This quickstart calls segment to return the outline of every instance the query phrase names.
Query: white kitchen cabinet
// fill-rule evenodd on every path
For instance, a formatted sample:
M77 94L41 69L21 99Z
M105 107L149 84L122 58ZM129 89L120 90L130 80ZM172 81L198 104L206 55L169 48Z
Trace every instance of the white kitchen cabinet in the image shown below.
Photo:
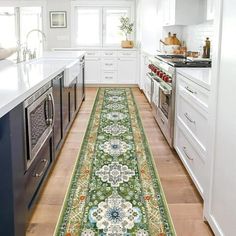
M138 78L137 51L135 50L100 50L102 51L96 50L98 51L87 51L85 59L85 82L88 84L138 84Z
M85 84L100 84L101 82L101 67L102 69L101 62L101 58L97 57L98 58L86 57L85 62Z
M203 22L204 14L204 6L203 1L199 0L162 0L163 23L163 26L180 25L188 25L197 24Z
M149 59L150 55L146 53L142 52L140 56L140 73L139 84L139 88L142 90L144 90L144 82L146 78L146 76L149 71L148 64L149 66Z
M206 160L207 142L207 138L205 132L207 128L208 120L208 115L209 91L198 84L194 82L188 78L178 73L176 80L176 102L175 125L175 129L174 146L179 156L200 193L204 199L204 188L206 181L206 174L204 170Z
M102 73L101 84L117 84L117 71L103 71Z
M118 70L118 83L125 84L137 84L137 61L134 57L134 59L130 58L118 58L117 68Z
M215 1L213 0L207 0L207 20L213 20L214 18L214 13Z
M152 79L148 76L146 74L144 81L144 87L143 91L149 103L151 103L151 93L152 83Z
M204 208L204 215L216 236L231 236L236 235L236 226L235 222L236 218L236 134L236 109L235 104L236 98L236 94L235 90L236 86L236 44L232 43L232 38L236 38L236 31L231 28L236 25L236 19L235 14L236 4L236 0L215 0L216 4L215 11L217 17L214 19L215 29L215 33L213 49L214 53L212 66L212 91L209 105L210 111L209 115L210 119L207 136L209 141L208 158L207 157L206 169L209 173L207 178L206 193Z

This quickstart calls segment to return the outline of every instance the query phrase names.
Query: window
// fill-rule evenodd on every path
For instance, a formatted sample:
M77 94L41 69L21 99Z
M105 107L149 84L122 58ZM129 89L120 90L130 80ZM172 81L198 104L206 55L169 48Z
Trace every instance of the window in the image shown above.
M100 35L101 15L101 9L85 8L78 8L77 11L77 21L76 19L77 25L77 29L78 29L76 37L76 41L78 45L100 45L100 40L101 42Z
M20 10L20 35L21 41L23 44L26 40L26 37L29 31L33 29L42 29L42 22L41 11L41 7L21 7ZM28 46L29 48L34 50L35 49L39 51L42 50L42 41L41 43L42 36L40 33L36 32L35 32L31 34L28 39Z
M17 40L16 36L15 17L15 9L12 7L0 7L0 27L1 31L0 40L0 47L11 47L16 46L16 42Z
M0 27L1 31L0 40L0 47L15 47L18 45L23 45L26 41L26 36L29 31L33 29L37 29L42 30L42 15L41 17L42 7L0 7ZM38 32L34 32L28 40L28 47L31 49L36 50L37 53L41 53L43 48L42 43L40 40L42 36ZM13 58L16 58L15 54Z
M130 8L110 7L76 7L75 10L75 41L74 39L75 46L106 46L119 45L121 41L124 37L121 32L119 28L120 22L120 16L126 16L130 17Z
M120 22L120 18L123 16L128 16L129 14L129 13L128 9L106 9L104 10L104 14L105 32L104 43L109 45L119 44L122 40L124 38L122 33L119 28Z

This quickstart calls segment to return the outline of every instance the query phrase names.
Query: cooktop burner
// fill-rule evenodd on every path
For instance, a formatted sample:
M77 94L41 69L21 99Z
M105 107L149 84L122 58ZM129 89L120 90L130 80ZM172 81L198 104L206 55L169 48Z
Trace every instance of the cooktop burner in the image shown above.
M182 55L157 55L156 58L174 67L211 67L211 61L209 60L195 60L197 61L191 60Z

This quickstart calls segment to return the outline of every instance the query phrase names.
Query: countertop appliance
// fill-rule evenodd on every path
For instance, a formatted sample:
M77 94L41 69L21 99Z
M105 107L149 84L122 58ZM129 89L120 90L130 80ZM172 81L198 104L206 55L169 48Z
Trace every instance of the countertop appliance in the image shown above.
M211 61L207 60L201 60L193 61L181 55L159 55L149 59L150 63L148 67L150 69L147 75L152 80L151 91L151 105L153 110L153 114L159 126L170 146L173 147L174 125L175 101L176 72L176 67L211 67Z

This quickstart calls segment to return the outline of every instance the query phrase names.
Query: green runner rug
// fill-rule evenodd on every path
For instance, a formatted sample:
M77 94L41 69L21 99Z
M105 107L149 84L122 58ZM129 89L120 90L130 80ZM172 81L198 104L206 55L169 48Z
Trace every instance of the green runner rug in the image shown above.
M170 236L175 235L175 233L159 178L155 168L151 153L148 145L135 101L132 92L130 88L100 88L98 92L78 159L75 168L56 230L54 235L67 236L75 236L79 235L86 236L157 236Z

